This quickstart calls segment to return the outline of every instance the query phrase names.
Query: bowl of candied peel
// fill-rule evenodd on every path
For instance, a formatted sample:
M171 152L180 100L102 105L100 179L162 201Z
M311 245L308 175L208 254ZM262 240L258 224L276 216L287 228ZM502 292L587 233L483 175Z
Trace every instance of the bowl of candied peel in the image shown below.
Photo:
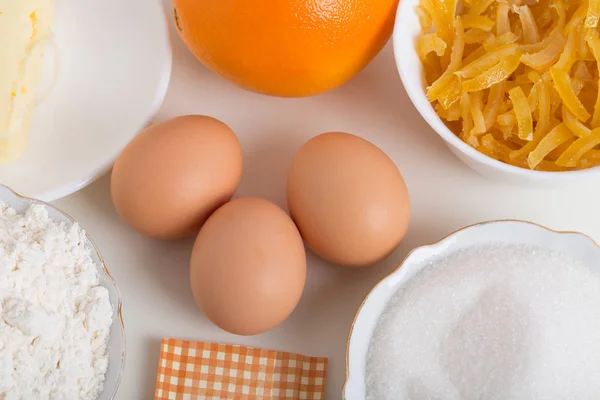
M504 0L405 0L399 5L394 35L394 48L398 69L405 88L415 107L458 157L475 170L488 177L526 184L575 180L600 173L600 133L600 96L598 87L600 51L600 2L596 0L543 0L527 2Z

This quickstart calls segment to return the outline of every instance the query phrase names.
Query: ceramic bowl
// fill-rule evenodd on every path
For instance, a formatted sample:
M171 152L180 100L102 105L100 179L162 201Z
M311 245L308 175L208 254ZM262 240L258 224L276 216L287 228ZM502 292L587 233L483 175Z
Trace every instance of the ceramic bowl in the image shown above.
M343 399L348 400L364 400L366 396L365 379L367 356L371 338L381 315L392 296L420 271L431 262L444 257L456 251L478 245L505 244L533 245L568 254L590 268L599 271L600 247L588 236L574 232L557 232L533 223L521 221L506 220L500 221L486 222L464 228L446 237L437 243L416 248L405 259L398 268L375 286L363 302L356 315L351 328L347 345L346 364L346 380L343 391Z
M28 146L22 157L12 163L0 164L0 182L27 196L47 201L52 201L77 191L108 171L121 150L148 124L161 105L166 94L172 67L172 53L167 19L162 0L56 0L55 18L52 27L52 45L46 48L45 75L38 89L41 103L37 106L31 128Z
M125 363L126 353L124 325L122 315L122 304L120 292L115 281L108 271L103 261L99 251L89 235L85 233L88 241L87 245L92 249L92 258L98 269L100 277L100 285L106 288L109 292L109 297L113 310L113 323L110 332L110 336L108 348L109 364L103 391L100 395L97 400L114 400L120 382ZM69 226L77 222L65 213L58 209L44 202L19 195L4 185L0 185L0 202L4 202L19 213L23 213L33 204L42 204L47 210L50 218L56 221L64 223Z
M418 17L414 11L414 7L419 4L420 0L402 0L398 7L393 37L393 43L395 58L398 70L405 89L414 106L429 125L444 141L449 148L457 157L474 170L486 177L511 183L541 186L555 185L587 178L598 179L600 175L600 167L577 171L554 172L534 171L509 165L491 158L479 152L462 141L442 122L427 99L425 90L426 86L422 66L415 48L415 41L421 30Z

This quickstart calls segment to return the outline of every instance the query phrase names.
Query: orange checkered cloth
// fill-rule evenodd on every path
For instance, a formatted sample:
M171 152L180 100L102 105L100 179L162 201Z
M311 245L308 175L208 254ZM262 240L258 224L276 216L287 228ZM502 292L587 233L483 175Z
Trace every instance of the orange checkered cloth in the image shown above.
M327 365L327 358L311 357L291 353L259 349L235 345L185 341L172 339L162 339L155 400L246 399L292 399L321 400L325 398L325 384Z

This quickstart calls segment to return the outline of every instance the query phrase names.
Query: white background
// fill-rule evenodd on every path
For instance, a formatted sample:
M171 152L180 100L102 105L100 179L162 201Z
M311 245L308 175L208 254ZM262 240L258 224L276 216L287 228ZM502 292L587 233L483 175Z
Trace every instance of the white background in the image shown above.
M484 179L459 162L421 118L406 96L397 73L390 45L357 77L341 88L317 97L302 99L280 99L255 94L238 89L210 72L194 59L177 37L173 35L174 65L172 81L166 100L155 120L162 120L179 115L195 113L213 116L229 124L238 135L244 149L244 174L236 196L261 196L285 207L285 174L295 151L309 138L325 131L339 130L361 135L380 147L394 160L406 179L412 202L412 221L407 236L397 251L381 264L363 270L349 270L326 264L310 253L307 286L299 306L284 324L265 334L253 337L240 337L228 334L213 326L194 305L188 282L188 263L192 241L160 242L140 236L119 221L109 198L109 176L105 177L80 192L55 202L57 206L76 218L95 240L122 293L127 340L127 364L117 400L151 399L154 393L161 337L242 344L329 357L327 395L328 399L339 399L345 375L345 348L348 331L358 306L374 284L398 265L409 250L417 246L433 242L462 226L486 220L513 218L531 220L555 229L580 231L600 240L600 182L592 181L574 186L540 190L509 186Z

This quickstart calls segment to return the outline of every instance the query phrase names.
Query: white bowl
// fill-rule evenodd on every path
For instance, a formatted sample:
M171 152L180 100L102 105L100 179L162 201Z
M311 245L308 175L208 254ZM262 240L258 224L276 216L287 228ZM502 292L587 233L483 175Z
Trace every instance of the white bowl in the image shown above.
M55 68L54 56L58 55L57 80L47 98L38 106L32 126L28 148L22 158L11 164L0 164L0 182L27 196L49 201L62 197L82 188L107 171L121 150L150 120L160 106L165 96L171 72L172 58L167 20L161 0L56 0L56 17L53 26L57 55L50 46L47 51L46 75L50 76ZM45 91L45 85L40 85L41 92Z
M557 232L533 223L521 221L507 220L486 222L464 228L451 234L435 244L419 247L412 251L397 269L376 285L367 296L358 311L351 328L347 345L346 366L346 380L343 391L344 400L365 400L365 378L367 355L371 339L378 321L388 302L397 291L429 263L456 251L474 246L488 244L518 244L539 246L555 251L566 253L590 268L599 271L600 247L588 236L574 232Z
M107 288L111 305L113 309L113 323L111 327L108 349L109 364L103 391L100 395L97 400L110 400L114 399L120 382L125 363L126 353L124 325L122 315L122 304L120 292L115 281L108 271L96 246L88 234L86 232L86 236L88 241L87 245L92 249L92 258L98 269L100 277L100 285ZM49 217L55 221L62 222L69 226L76 221L60 210L44 202L19 195L4 185L0 185L0 202L4 202L19 213L23 213L33 204L42 204L48 211Z
M445 142L449 148L457 157L474 170L486 177L511 183L545 186L573 181L591 177L600 177L600 167L576 171L554 172L534 171L509 165L491 158L479 152L462 141L442 122L427 99L425 90L426 86L422 66L415 48L415 41L421 30L418 17L414 11L414 7L419 4L420 0L401 0L398 8L393 36L393 43L395 58L398 70L405 89L414 106L429 125Z

